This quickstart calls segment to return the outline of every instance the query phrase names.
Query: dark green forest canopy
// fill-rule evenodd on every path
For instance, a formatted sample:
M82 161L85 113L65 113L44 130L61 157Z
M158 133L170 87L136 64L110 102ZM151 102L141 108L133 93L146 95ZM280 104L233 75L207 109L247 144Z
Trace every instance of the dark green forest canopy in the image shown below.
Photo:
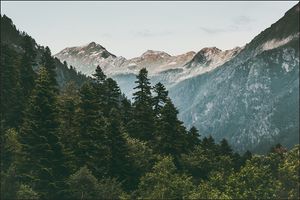
M151 88L147 70L143 68L136 78L136 84L133 102L124 97L115 81L104 74L101 68L97 67L92 78L85 77L66 63L61 63L58 59L51 57L50 49L38 46L32 38L25 33L18 31L9 18L1 15L1 199L175 199L295 199L299 197L299 144L289 151L279 144L275 146L265 155L253 155L248 151L242 154L235 152L225 139L217 143L212 137L201 137L197 129L193 127L188 130L177 117L178 111L168 96L168 92L160 82Z

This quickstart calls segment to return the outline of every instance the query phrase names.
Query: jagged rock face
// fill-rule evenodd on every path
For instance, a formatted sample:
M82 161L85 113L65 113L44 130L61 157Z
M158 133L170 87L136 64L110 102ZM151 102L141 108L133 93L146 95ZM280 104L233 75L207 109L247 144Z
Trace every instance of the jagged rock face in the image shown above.
M94 42L92 42L88 44L80 47L74 47L66 48L54 56L58 58L62 61L67 61L69 65L71 65L77 69L78 70L84 73L89 75L93 73L97 65L96 63L101 63L102 68L111 63L107 61L113 60L117 57L116 56L107 51L104 47Z
M290 146L298 142L299 120L299 48L295 47L299 40L296 40L291 43L276 49L266 51L252 58L241 64L234 66L226 64L213 71L181 82L170 88L170 95L177 107L178 105L180 118L187 124L196 126L202 135L212 135L218 140L225 138L237 149L243 151L247 149L259 151L266 151L270 145L280 142L285 145Z
M196 126L202 135L212 135L218 140L225 138L237 149L241 151L248 149L260 152L266 152L270 146L279 143L290 147L299 142L299 23L299 4L286 13L284 17L256 37L239 52L236 56L217 68L208 72L180 82L170 88L170 94L176 106L178 106L180 118L187 124ZM297 24L293 28L290 24ZM285 30L289 29L289 33Z

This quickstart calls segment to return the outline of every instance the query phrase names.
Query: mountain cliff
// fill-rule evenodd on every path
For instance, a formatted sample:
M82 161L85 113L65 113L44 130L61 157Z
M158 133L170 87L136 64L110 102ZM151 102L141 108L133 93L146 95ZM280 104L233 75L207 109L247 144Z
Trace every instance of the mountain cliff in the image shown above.
M248 44L232 59L216 69L209 72L178 83L170 88L170 94L176 105L179 107L181 119L187 124L196 126L200 131L204 135L210 134L219 139L224 137L228 139L232 145L241 150L250 149L258 151L265 151L273 144L279 142L287 146L291 146L299 141L299 29L299 4L286 13L285 16L257 36ZM201 59L195 62L202 63Z

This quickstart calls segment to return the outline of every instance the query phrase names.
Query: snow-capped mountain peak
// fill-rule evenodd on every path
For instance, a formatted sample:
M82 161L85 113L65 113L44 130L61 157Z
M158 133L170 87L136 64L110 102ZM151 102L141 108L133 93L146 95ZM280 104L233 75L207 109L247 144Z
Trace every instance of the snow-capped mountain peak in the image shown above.
M172 56L166 53L167 52L159 51L152 50L148 50L142 54L141 57L145 57L143 58L150 57L160 57L164 58L166 57L170 57Z
M217 54L221 52L223 50L221 50L216 47L206 47L202 49L198 52L204 54L209 54L207 55L212 54Z
M172 70L177 72L177 74L173 74L170 81L175 82L198 75L211 70L221 65L235 56L239 52L241 48L235 48L231 50L222 51L216 47L207 47L202 49L197 53L190 51L179 55L173 56L163 51L149 50L143 53L140 57L136 57L128 60L123 57L117 57L109 52L102 46L94 42L82 46L66 48L57 54L55 56L64 61L66 60L69 64L75 67L84 74L91 75L94 71L97 65L99 65L107 75L112 76L120 74L126 74L130 73L137 74L141 68L147 68L149 75L154 76Z

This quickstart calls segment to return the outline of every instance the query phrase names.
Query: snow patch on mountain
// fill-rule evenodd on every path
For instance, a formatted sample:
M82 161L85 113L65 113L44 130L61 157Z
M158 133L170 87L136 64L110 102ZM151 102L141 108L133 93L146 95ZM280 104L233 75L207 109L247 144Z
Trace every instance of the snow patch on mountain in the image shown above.
M102 46L93 42L90 43L79 47L74 47L66 48L57 54L55 56L61 60L67 62L78 70L87 75L92 75L97 65L99 65L106 74L111 77L123 74L137 74L143 68L147 68L150 77L165 80L165 84L171 85L181 81L213 70L231 59L239 53L243 49L238 47L230 50L223 51L215 47L201 49L198 53L192 51L179 55L174 56L162 51L148 50L140 56L128 60L121 56L117 57L109 52Z
M273 39L266 42L261 45L262 52L263 51L264 51L277 48L286 44L295 38L298 37L298 34L294 34L296 35L292 35L283 39L277 40L279 39Z

